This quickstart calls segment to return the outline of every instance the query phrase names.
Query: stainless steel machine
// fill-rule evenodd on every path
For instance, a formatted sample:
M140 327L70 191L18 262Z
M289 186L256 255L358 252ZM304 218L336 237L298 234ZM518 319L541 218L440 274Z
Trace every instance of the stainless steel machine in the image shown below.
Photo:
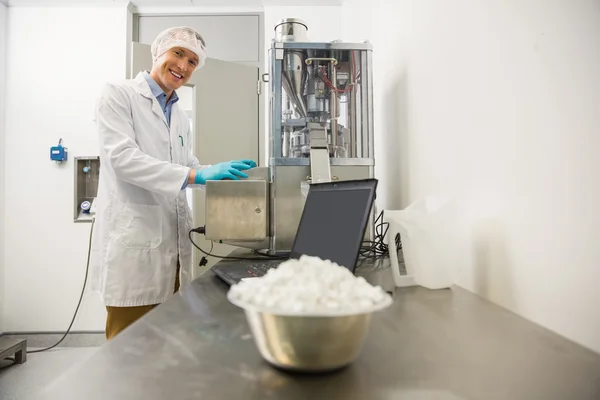
M268 167L261 167L251 170L248 179L239 181L209 181L206 186L206 209L205 238L242 247L265 250L272 254L291 250L309 183L372 178L374 174L372 76L372 47L370 43L322 42L309 42L307 23L297 19L284 19L276 25L274 39L269 50L270 122L269 138L270 156ZM367 236L373 236L373 226L369 227Z

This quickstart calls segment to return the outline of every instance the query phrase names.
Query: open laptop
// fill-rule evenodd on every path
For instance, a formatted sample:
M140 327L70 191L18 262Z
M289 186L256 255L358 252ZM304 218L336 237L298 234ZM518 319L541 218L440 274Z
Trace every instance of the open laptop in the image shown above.
M299 259L301 255L317 256L325 260L329 260L347 268L354 272L376 194L377 180L371 179L310 184L302 215L289 258ZM210 269L228 284L233 285L246 278L262 276L271 268L275 268L286 260L278 259L270 260L262 258L255 261L251 260L222 260Z

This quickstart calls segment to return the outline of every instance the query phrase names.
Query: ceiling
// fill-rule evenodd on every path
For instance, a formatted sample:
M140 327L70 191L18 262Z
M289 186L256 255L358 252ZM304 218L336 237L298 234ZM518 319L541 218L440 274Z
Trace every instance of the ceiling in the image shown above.
M338 6L342 4L343 0L129 0L135 6L142 7L146 6L159 7L185 7L196 6L201 7L206 6L233 7L238 6L243 7L266 6ZM0 0L0 3L13 7L24 6L63 6L67 5L74 6L98 6L122 3L127 3L127 0Z

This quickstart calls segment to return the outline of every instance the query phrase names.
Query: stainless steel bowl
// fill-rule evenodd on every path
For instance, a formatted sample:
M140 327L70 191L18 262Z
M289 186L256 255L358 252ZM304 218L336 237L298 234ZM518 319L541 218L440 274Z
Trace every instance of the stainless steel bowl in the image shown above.
M373 312L380 310L389 306L392 302L391 297L383 304L372 310L358 314L342 315L284 315L262 311L254 307L245 305L230 297L232 303L244 309L255 343L262 357L271 364L282 369L303 372L324 372L339 369L348 365L356 359L360 352L367 334Z

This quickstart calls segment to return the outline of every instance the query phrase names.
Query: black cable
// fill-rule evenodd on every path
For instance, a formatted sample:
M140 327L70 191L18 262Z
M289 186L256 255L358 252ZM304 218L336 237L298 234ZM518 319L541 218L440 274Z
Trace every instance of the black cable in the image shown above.
M360 257L366 259L371 259L375 260L389 256L389 250L386 239L386 236L389 229L389 223L383 221L383 211L380 212L375 221L375 236L372 241L364 241L359 254ZM395 239L396 252L403 247L401 247L400 235L398 234Z
M381 212L376 219L374 223L375 225L375 236L372 241L364 241L360 252L360 256L364 258L372 258L377 259L377 258L386 256L388 253L387 245L385 241L385 237L387 232L388 224L383 222L383 212ZM383 232L382 229L385 227L386 228Z
M284 260L289 258L287 257L278 256L272 255L268 255L255 250L255 253L264 256L262 257L244 257L228 256L224 256L216 255L206 251L201 248L193 241L192 237L192 233L196 233L203 234L205 231L203 226L199 228L191 229L188 234L189 239L193 246L207 256L228 260L251 261L269 260L280 259Z
M10 358L5 358L4 361L12 361L12 363L1 367L0 368L1 369L9 367L15 364L15 362L16 362L14 358L8 357Z
M389 249L385 238L389 229L389 223L383 221L383 210L375 220L375 236L373 241L364 241L359 252L359 257L365 259L373 259L375 260L389 256ZM203 234L205 233L205 227L201 227L190 230L188 234L191 244L205 255L226 260L239 260L243 261L247 260L251 261L262 260L285 259L289 257L285 257L263 253L257 250L252 251L255 253L262 256L262 258L254 257L253 258L247 257L223 256L212 254L212 240L211 243L211 250L207 252L198 246L192 239L192 232ZM396 251L402 248L399 233L395 239Z
M67 330L59 341L53 345L49 347L42 349L27 351L28 354L35 353L43 352L51 349L59 345L66 337L69 334L75 320L82 301L88 277L90 260L93 231L94 223L96 218L92 218L92 224L90 230L89 242L88 251L87 262L85 276L79 300L75 311L69 326Z

